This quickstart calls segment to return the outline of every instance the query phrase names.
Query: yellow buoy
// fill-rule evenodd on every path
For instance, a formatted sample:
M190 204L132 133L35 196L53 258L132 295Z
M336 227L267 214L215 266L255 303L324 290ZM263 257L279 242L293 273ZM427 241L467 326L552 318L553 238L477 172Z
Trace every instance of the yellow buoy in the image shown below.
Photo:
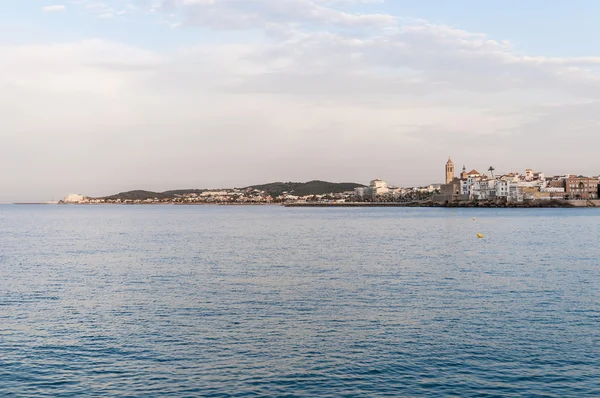
M478 232L477 236L480 240L481 239L483 238L483 234L479 233Z
M476 218L472 218L472 220L476 220Z

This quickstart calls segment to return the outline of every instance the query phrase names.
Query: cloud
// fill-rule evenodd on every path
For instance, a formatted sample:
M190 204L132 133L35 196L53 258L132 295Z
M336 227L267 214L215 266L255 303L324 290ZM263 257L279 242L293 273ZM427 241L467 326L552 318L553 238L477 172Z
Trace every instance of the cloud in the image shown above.
M162 0L160 8L169 12L179 12L185 26L204 26L216 29L263 29L269 26L288 26L296 24L306 27L317 27L328 26L351 29L393 26L395 22L395 16L380 14L359 14L341 11L333 7L341 2L328 2L309 0L282 0L278 1L264 0Z
M306 43L289 44L282 53L279 45L219 45L188 47L164 54L106 41L91 40L52 46L18 46L1 48L2 103L6 104L4 123L14 135L6 137L1 162L23 165L24 181L35 185L59 175L75 187L56 186L55 196L71 190L98 195L115 191L115 179L123 182L120 186L158 189L182 186L240 185L267 180L320 178L364 181L376 174L402 185L439 180L434 160L451 152L466 163L493 161L498 170L512 165L501 163L507 153L521 153L526 164L547 169L555 163L556 151L549 151L545 144L558 145L561 129L578 126L578 139L586 139L586 131L599 122L596 101L583 105L581 101L544 106L538 105L551 97L526 99L522 87L513 93L474 89L463 75L442 83L430 79L421 73L436 71L427 61L412 73L375 73L374 65L387 65L369 58L354 61L350 47L365 43L341 41L339 48L322 44L332 41L313 37ZM569 163L574 169L593 171L585 155L593 157L594 145L585 145ZM274 54L292 57L287 63L280 63ZM418 167L424 174L412 176L406 171ZM323 64L306 69L320 55ZM383 54L388 47L369 44ZM389 60L388 67L405 65ZM346 62L347 73L337 69ZM552 98L562 100L562 91ZM199 170L219 170L206 173Z
M130 21L129 17L137 15L141 12L139 5L128 2L105 0L107 1L89 0L71 0L71 4L79 7L87 14L100 19L118 19L122 21Z
M597 75L584 67L595 64L596 58L535 58L519 54L510 44L489 40L486 36L443 26L415 23L400 27L398 31L367 38L330 32L306 32L270 45L262 46L249 56L251 61L264 67L264 71L239 81L238 89L248 92L277 93L291 95L325 96L341 99L379 94L398 97L432 95L438 97L452 95L466 98L468 93L497 97L503 93L520 92L522 97L541 97L560 92L562 97L569 96L597 99L599 95L600 82Z
M43 7L42 11L48 13L53 12L58 12L65 11L66 9L65 5L54 5L50 6L47 6Z
M41 45L0 46L0 110L3 123L0 168L19 170L0 183L0 192L13 192L15 187L39 187L37 191L58 197L72 190L98 196L122 189L157 189L241 185L276 180L307 180L315 178L365 182L377 175L401 186L441 181L444 159L451 153L457 162L473 168L495 166L499 171L528 167L552 173L598 174L592 160L600 140L595 133L600 124L600 82L597 70L599 57L551 57L523 53L510 42L494 40L482 33L390 15L351 13L345 1L285 0L139 1L135 7L118 2L99 3L81 0L76 3L96 17L106 13L117 15L122 9L140 16L153 9L164 18L172 14L184 22L178 35L196 27L213 28L214 43L154 50L107 40L84 40ZM233 39L222 31L247 30L251 39Z
M242 90L275 91L294 93L294 84L304 93L308 87L319 87L319 77L325 76L324 88L345 75L349 80L358 81L357 86L368 86L372 81L371 92L378 86L386 92L385 82L390 81L389 87L413 88L417 94L429 89L452 89L487 92L529 89L543 91L553 87L578 95L597 97L599 82L595 74L585 68L599 64L600 57L561 58L521 55L510 43L491 40L485 34L469 32L448 26L432 24L423 20L412 20L392 15L351 13L342 9L355 1L294 0L273 1L269 0L162 0L151 4L156 9L161 9L181 18L180 27L202 26L220 30L261 30L277 41L269 47L257 49L256 56L267 69L264 75L241 85ZM308 84L296 84L300 79Z

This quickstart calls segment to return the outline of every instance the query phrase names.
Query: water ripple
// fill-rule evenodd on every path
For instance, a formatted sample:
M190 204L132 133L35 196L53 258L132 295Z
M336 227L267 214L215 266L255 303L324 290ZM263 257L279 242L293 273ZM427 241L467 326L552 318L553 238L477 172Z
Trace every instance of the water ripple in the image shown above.
M600 211L585 209L486 210L458 209L455 213L430 209L285 209L277 207L47 207L0 206L0 396L72 397L87 396L336 397L458 396L463 397L579 397L600 395L600 245ZM476 232L483 232L486 239L475 239Z

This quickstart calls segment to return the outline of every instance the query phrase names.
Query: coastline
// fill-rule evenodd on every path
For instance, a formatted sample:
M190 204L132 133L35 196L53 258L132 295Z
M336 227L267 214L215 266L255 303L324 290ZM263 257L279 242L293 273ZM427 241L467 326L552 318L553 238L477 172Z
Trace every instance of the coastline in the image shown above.
M572 200L568 201L562 200L540 200L538 201L514 202L493 202L489 201L479 202L463 202L441 203L429 201L425 202L406 202L402 203L394 202L303 202L277 203L180 203L174 202L152 203L36 203L13 203L13 205L23 206L42 205L46 206L50 205L67 206L235 206L247 206L251 207L262 206L279 206L289 208L385 208L389 207L414 208L479 208L483 209L488 208L505 208L509 209L522 208L600 208L600 200Z
M299 203L291 203L283 204L284 207L321 207L325 208L346 207L354 207L358 208L365 207L370 207L374 208L381 207L403 207L458 208L595 208L600 207L600 201L597 200L593 201L580 200L576 201L540 200L541 201L519 202L459 202L447 203L425 202L390 203L356 202L334 203L311 203L307 202Z
M155 203L12 203L10 204L20 206L43 205L68 206L280 206L282 203L191 203L157 202Z

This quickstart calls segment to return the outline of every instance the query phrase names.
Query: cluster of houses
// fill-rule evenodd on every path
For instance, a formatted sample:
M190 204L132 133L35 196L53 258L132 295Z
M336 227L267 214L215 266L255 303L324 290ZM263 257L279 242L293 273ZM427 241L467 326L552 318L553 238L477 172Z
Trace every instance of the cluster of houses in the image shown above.
M531 200L593 200L599 198L600 181L599 177L590 177L570 175L547 177L541 172L534 172L530 169L526 170L524 174L514 173L495 175L492 167L488 168L489 176L474 170L467 172L465 166L458 177L455 176L454 165L450 158L446 164L446 183L441 185L439 194L433 196L433 200L437 202L471 201L484 200L505 200L509 202L521 202Z
M152 197L152 195L141 198L133 198L126 194L120 195L113 197L97 198L93 198L77 194L70 194L58 203L67 204L209 204L230 203L251 204L272 203L275 199L266 192L254 189L227 189L225 190L208 190L200 192L194 192L178 194L173 194L168 196Z
M272 195L268 192L256 189L229 189L209 190L169 195L157 194L159 197L154 197L149 193L144 193L142 197L136 198L135 193L123 194L112 197L94 198L78 194L70 194L58 203L65 204L260 204L305 202L332 203L381 201L424 200L439 192L440 184L422 187L402 188L391 186L381 179L371 181L369 187L360 187L352 191L311 195L296 195L292 192L284 192L279 195Z
M441 184L434 184L425 186L405 188L401 187L389 186L386 181L379 179L371 180L369 187L360 187L355 189L353 194L348 195L353 199L360 201L376 201L389 200L396 201L404 199L408 200L418 198L425 199L440 191Z

